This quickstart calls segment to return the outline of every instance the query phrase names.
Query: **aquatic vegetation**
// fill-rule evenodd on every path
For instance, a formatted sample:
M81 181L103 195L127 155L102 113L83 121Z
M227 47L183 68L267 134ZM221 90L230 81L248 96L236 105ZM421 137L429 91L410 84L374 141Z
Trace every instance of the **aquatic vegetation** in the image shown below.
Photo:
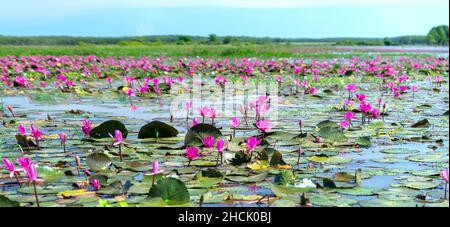
M326 58L206 58L182 57L178 58L73 56L9 56L0 58L1 78L1 131L0 152L4 164L0 170L0 199L14 205L18 201L20 206L191 206L392 206L448 206L448 86L448 57L410 54L389 56L374 56ZM446 193L442 199L442 187Z

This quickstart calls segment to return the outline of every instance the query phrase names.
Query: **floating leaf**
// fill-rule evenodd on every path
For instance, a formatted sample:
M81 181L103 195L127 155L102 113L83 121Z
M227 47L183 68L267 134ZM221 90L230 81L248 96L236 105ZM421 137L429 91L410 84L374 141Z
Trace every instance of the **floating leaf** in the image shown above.
M95 171L106 171L112 162L111 160L106 154L102 153L94 153L89 155L86 158L86 163L89 167L91 169Z
M19 202L11 200L8 198L2 195L0 195L0 207L19 207Z
M158 121L152 121L152 122L145 125L140 129L138 136L139 139L152 138L161 138L176 137L178 134L178 130L171 126L165 123Z
M105 122L104 122L98 126L92 129L90 133L89 133L91 137L97 139L106 138L110 138L110 135L114 136L115 134L115 130L119 130L121 131L124 138L127 138L128 132L124 124L116 120L110 120Z
M175 205L187 203L190 201L190 196L185 184L181 181L177 179L173 178L165 178L157 181L156 185L151 188L148 195L151 198L161 198L166 204L171 205Z
M281 152L277 151L272 155L272 158L270 160L270 166L282 165L286 165L286 164L283 159Z
M421 151L415 150L404 148L390 148L388 149L384 149L380 151L381 153L392 154L411 154L418 153Z
M430 122L426 119L424 119L411 125L412 128L429 128L431 126Z
M333 142L343 142L347 140L347 138L342 131L336 127L335 127L325 126L327 127L320 128L319 133L320 137L323 139Z
M187 147L188 145L195 146L200 146L202 143L201 139L205 136L208 135L212 136L216 138L217 138L223 135L222 134L219 129L211 125L207 124L197 124L189 129L186 134L185 138L184 143Z
M372 145L371 142L370 138L366 136L362 136L364 137L359 137L356 141L357 144L362 147L367 148L371 146Z

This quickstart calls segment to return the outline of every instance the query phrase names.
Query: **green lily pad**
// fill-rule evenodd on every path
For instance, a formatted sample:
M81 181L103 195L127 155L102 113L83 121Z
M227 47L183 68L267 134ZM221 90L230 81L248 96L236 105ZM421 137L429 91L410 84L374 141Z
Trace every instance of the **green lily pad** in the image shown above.
M272 156L270 160L270 163L268 163L272 166L279 165L286 165L286 164L283 159L281 152L277 151L272 155Z
M202 145L202 141L201 140L204 136L209 135L217 138L223 135L222 134L220 130L213 126L208 124L197 124L189 129L186 134L185 138L184 143L187 147L188 145L193 146L198 146Z
M171 205L175 205L187 203L190 201L190 196L186 186L183 182L177 179L173 178L165 178L157 181L156 185L151 188L148 195L151 198L161 198L166 204Z
M342 142L347 141L347 138L341 130L335 127L325 126L327 127L320 128L319 133L320 137L328 141L335 142Z
M342 194L348 195L361 196L369 196L376 195L374 189L370 188L365 188L355 187L357 188L347 189L337 189L337 193L338 192Z
M91 169L95 171L105 171L109 167L112 162L112 161L106 154L102 153L92 153L86 157L86 163L89 167Z
M422 154L424 155L419 155L411 156L407 157L407 160L415 162L433 162L431 163L440 162L444 162L446 159L448 162L448 158L442 158L444 157L443 155L435 154Z
M432 189L437 187L441 184L437 182L427 181L422 181L420 182L411 182L403 184L405 187L414 189L419 190L428 189Z
M384 149L380 151L381 153L392 154L409 154L420 153L420 151L416 150L409 149L405 148L387 148L389 149Z
M423 119L423 120L417 122L411 125L412 128L428 128L432 125L430 123L427 119Z
M124 124L119 121L113 120L109 120L111 121L107 121L92 129L90 133L89 133L91 137L97 139L106 138L110 138L110 135L114 136L115 134L115 130L119 130L122 132L123 138L127 138L128 132Z
M11 200L8 198L2 195L0 195L0 207L19 207L19 202Z
M161 138L176 137L178 134L178 130L171 126L165 123L158 121L152 121L152 122L145 125L140 129L138 136L139 139L152 138Z
M366 136L362 136L364 137L359 137L356 141L356 142L359 146L367 148L371 146L372 145L371 142L370 138Z

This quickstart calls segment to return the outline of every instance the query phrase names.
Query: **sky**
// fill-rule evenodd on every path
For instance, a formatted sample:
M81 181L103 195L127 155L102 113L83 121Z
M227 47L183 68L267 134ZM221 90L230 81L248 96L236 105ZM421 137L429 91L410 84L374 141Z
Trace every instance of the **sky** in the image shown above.
M294 38L357 37L391 37L405 35L426 35L433 26L448 24L449 18L449 0L11 0L0 0L0 35L36 36L44 35L95 36L109 37L153 35L193 35L206 36L210 34L242 36Z

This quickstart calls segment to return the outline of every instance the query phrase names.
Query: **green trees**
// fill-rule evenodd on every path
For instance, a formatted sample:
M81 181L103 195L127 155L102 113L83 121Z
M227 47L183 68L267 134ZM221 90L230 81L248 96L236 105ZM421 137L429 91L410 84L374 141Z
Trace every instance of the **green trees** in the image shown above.
M430 31L427 36L427 38L430 44L439 45L449 45L449 26L447 25L442 25L434 27L430 30Z

